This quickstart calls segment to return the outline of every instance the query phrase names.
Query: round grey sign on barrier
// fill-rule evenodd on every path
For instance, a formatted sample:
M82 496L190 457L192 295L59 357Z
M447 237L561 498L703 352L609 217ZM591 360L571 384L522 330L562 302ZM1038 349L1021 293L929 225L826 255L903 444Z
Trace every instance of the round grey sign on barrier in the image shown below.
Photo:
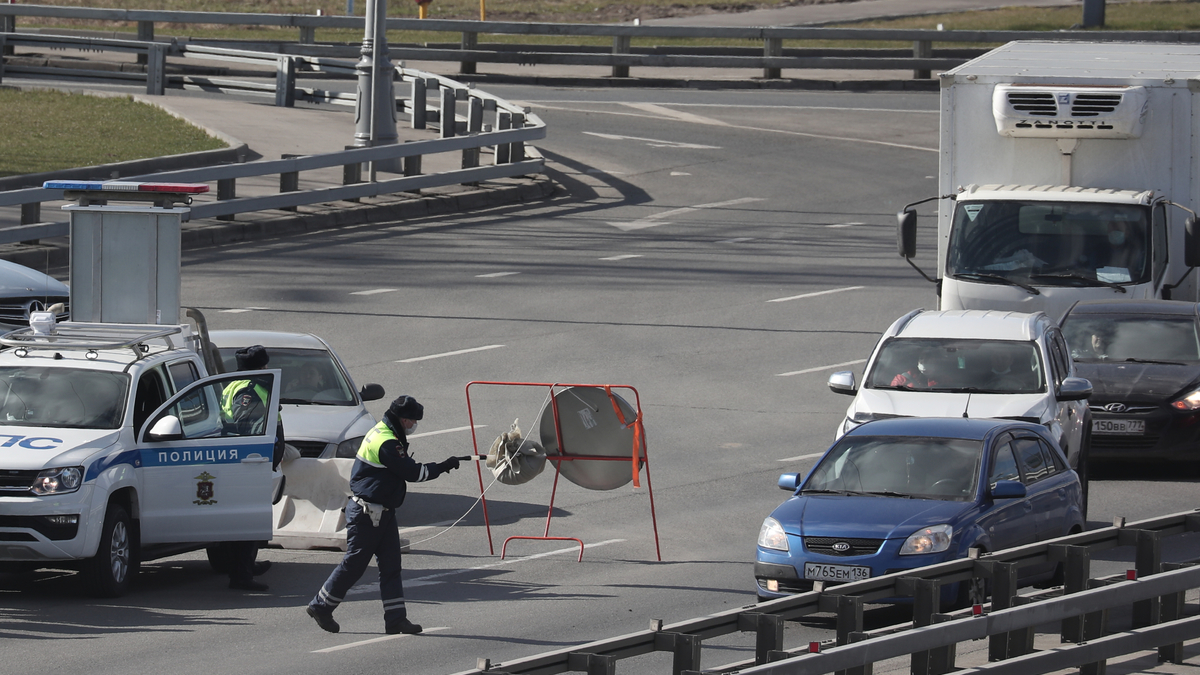
M569 387L555 394L554 399L557 403L563 448L560 449L554 423L553 402L548 401L541 414L540 431L541 441L548 455L624 457L631 461L587 460L556 461L561 475L573 483L590 490L613 490L632 481L631 459L633 454L635 409L614 392L613 396L620 407L624 420L623 424L605 390L597 387ZM645 458L644 441L639 448L639 471Z

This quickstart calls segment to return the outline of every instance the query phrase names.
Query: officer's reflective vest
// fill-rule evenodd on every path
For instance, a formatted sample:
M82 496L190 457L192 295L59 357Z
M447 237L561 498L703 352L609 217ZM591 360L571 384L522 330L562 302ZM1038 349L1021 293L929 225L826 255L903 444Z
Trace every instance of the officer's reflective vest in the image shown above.
M221 407L224 418L228 421L234 421L237 408L234 399L235 395L243 390L248 386L252 386L259 397L264 410L270 401L270 395L266 388L247 379L248 380L238 380L229 382L224 389L222 395Z
M367 464L377 468L386 468L380 458L380 451L382 444L389 440L399 440L395 434L385 421L381 421L365 435L357 454L357 458Z

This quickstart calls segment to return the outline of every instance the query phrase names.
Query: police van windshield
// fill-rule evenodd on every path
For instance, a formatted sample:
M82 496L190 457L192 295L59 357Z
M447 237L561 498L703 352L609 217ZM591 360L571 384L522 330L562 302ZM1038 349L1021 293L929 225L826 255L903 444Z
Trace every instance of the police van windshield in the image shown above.
M66 368L30 367L0 367L0 424L14 426L37 426L90 429L114 429L120 427L124 416L130 378L126 373Z
M329 351L313 349L267 347L269 358L268 369L281 369L282 381L281 404L329 405L348 406L355 405L355 395L349 383ZM226 373L237 371L235 354L238 348L220 348L220 353Z
M1041 286L1095 286L1148 282L1151 270L1149 237L1148 210L1142 206L1113 204L1019 201L1001 201L959 202L955 208L947 262L947 275L968 280L987 281L988 277Z

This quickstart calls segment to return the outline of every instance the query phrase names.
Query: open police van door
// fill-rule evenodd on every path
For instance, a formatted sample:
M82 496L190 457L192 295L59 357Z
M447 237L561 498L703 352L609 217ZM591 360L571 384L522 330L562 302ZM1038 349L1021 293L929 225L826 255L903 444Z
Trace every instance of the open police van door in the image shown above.
M201 379L186 387L156 410L138 433L138 450L142 474L141 544L269 540L272 535L273 453L279 416L280 369L231 373Z

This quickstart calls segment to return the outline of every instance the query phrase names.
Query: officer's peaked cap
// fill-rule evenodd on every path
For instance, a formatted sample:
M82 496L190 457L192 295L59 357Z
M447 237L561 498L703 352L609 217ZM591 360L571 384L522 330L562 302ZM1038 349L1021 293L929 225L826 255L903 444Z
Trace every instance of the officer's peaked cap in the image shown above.
M269 356L266 349L261 345L254 345L238 350L235 354L238 370L256 370L264 368L269 364Z
M390 405L387 412L390 417L397 420L401 419L420 420L423 418L423 406L414 397L403 395L394 400Z

